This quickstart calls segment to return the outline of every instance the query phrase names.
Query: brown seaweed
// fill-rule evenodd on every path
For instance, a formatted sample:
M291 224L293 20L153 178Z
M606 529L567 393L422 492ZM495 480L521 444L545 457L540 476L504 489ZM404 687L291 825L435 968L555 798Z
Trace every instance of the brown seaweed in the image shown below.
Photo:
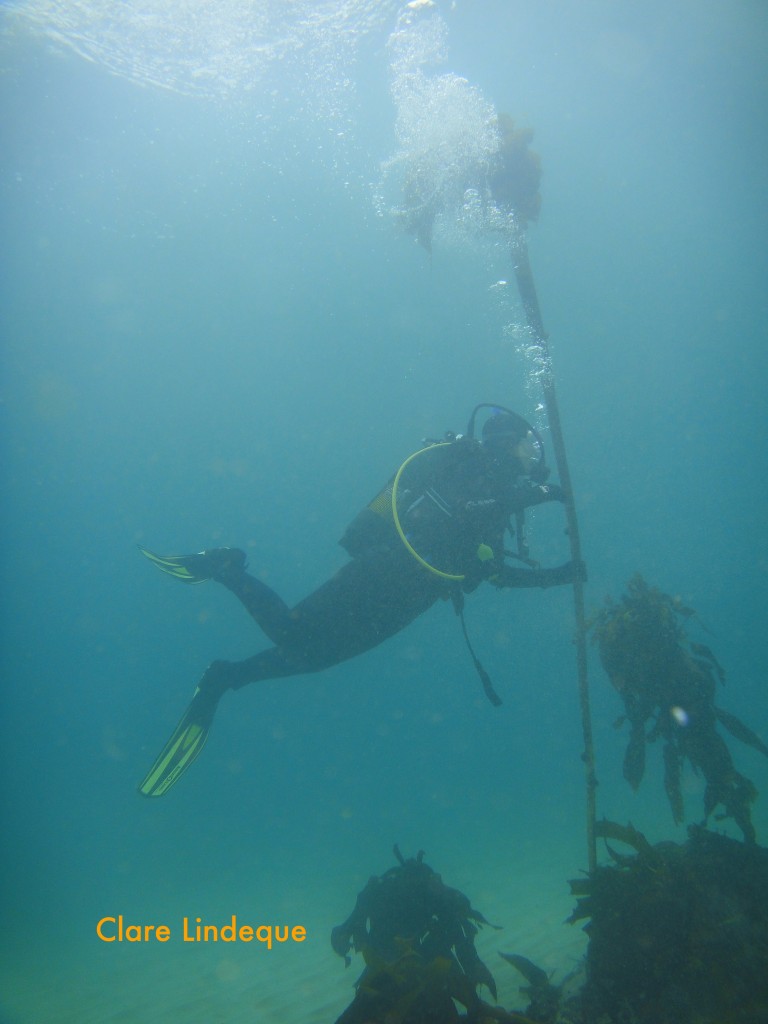
M681 788L681 762L677 749L670 743L666 743L663 749L664 765L664 781L665 789L672 811L674 823L679 824L684 820L684 809Z
M595 833L598 838L613 839L624 843L632 847L644 862L650 864L654 863L656 856L654 849L643 834L630 823L624 825L604 819L595 824Z
M552 984L549 977L544 970L525 957L515 954L500 953L501 957L515 967L523 976L528 984L520 988L530 1001L526 1013L539 1021L545 1021L554 1020L561 1000L561 993L560 988Z
M718 677L719 681L723 684L725 683L725 673L714 654L708 646L693 642L689 642L689 646L692 653L699 658L704 660L713 667Z
M768 1019L768 851L692 825L686 844L661 843L651 848L634 828L603 822L603 831L626 839L644 852L625 859L621 866L602 865L579 883L580 897L570 921L589 919L584 928L589 937L585 985L581 992L581 1016L576 1018L585 1024L629 1022L643 1024L759 1024Z
M608 598L603 609L593 618L590 626L604 669L621 698L631 730L623 764L623 775L635 790L645 774L645 746L659 737L663 740L664 785L675 823L683 822L682 772L685 761L706 780L704 806L705 822L720 804L725 809L721 817L731 817L749 843L756 839L751 820L751 806L757 794L752 782L736 772L729 750L717 730L718 722L735 738L768 756L768 746L734 715L715 706L716 683L724 681L725 673L709 647L689 640L685 625L696 613L677 599L649 585L638 573L629 582L619 602Z
M635 791L642 781L645 769L645 758L646 738L644 724L640 722L633 722L623 764L623 776Z
M715 708L715 713L717 718L726 729L737 739L743 743L752 747L768 757L768 746L749 728L734 715L721 708Z
M429 1019L450 1021L458 1018L453 999L463 1005L472 1016L481 1005L476 989L485 985L496 999L496 984L490 971L479 957L473 943L478 927L489 924L483 915L474 909L466 895L444 884L440 876L424 863L422 850L415 858L404 859L396 845L394 851L399 864L380 877L372 877L358 896L352 914L330 934L333 948L349 964L349 949L362 953L366 966L357 984L357 996L336 1024L365 1024L385 1021L389 1024L416 1024Z
M497 121L500 145L496 164L489 177L489 187L493 199L503 207L513 210L520 225L524 228L530 222L535 222L538 218L541 202L539 191L542 172L540 158L529 147L533 137L533 130L526 128L517 128L509 115L500 112Z

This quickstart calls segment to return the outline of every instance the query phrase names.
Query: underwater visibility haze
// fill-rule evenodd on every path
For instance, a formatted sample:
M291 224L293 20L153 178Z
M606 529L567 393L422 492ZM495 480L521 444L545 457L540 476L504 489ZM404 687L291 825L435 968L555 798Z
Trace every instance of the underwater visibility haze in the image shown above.
M391 868L393 843L410 859L418 853L503 931L483 928L476 941L506 1007L523 1006L522 979L497 954L524 954L561 980L585 952L586 936L564 920L574 909L566 881L586 869L584 766L570 587L499 591L484 586L466 598L469 638L504 703L487 702L450 602L442 602L377 649L321 673L271 680L223 697L205 751L169 794L149 801L135 792L212 660L243 660L269 644L229 593L212 583L187 588L156 572L137 549L179 554L226 546L244 549L252 572L294 605L348 560L337 539L423 439L463 432L478 402L509 406L535 425L555 466L541 375L554 374L580 526L590 619L637 574L687 610L687 637L710 650L724 673L716 704L767 738L765 615L767 592L765 188L768 12L748 0L663 3L383 0L102 3L16 0L0 8L0 213L5 254L2 276L2 745L3 839L2 1022L336 1020L355 993L329 938L371 876ZM686 839L685 825L701 820L706 779L681 760L685 820L669 811L660 749L649 748L642 787L621 776L628 731L613 727L624 706L592 645L588 646L599 816L640 829L651 842ZM499 161L505 122L520 130L541 163L540 207L512 226L483 190ZM285 945L182 943L182 918L226 925L235 914L240 923L303 926L306 940ZM527 513L531 557L550 567L571 557L562 507L553 501ZM517 295L511 238L525 233L552 360L544 357ZM736 770L759 791L750 811L758 845L768 841L768 772L760 749L727 740ZM170 925L169 943L103 943L96 922L119 915L132 924ZM709 827L741 841L738 825L712 817Z

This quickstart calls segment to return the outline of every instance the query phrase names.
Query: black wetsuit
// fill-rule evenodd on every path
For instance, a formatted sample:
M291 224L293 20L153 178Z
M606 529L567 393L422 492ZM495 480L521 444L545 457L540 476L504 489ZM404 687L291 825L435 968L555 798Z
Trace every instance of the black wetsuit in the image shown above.
M558 487L536 486L526 479L510 477L509 467L499 466L479 442L458 441L424 458L398 489L400 523L411 544L430 563L464 579L453 582L425 568L404 545L391 518L366 508L349 527L341 543L354 556L334 576L291 609L265 584L242 571L218 579L236 596L275 646L239 663L215 662L208 672L227 687L236 689L255 681L323 670L373 648L412 622L441 598L473 590L485 579L500 587L548 586L572 580L570 565L541 571L504 565L504 536L513 513L527 506L562 498Z

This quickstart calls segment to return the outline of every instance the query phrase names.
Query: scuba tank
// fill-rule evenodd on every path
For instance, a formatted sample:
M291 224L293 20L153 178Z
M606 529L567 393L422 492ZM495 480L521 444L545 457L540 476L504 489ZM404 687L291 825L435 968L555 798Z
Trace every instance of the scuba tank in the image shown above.
M392 490L394 475L377 494L355 517L348 525L339 543L353 558L361 557L375 550L386 548L396 548L400 542L395 528L392 507Z

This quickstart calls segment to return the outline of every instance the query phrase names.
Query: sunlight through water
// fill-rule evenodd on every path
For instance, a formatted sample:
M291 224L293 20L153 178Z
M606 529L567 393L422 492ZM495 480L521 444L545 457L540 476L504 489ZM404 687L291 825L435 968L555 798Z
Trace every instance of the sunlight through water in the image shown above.
M296 72L315 82L325 75L332 75L335 83L342 82L360 40L380 25L390 26L399 4L381 0L218 0L138 0L116 3L111 0L18 0L6 9L57 45L68 48L126 78L187 94L212 97L273 87L272 70L295 64Z

